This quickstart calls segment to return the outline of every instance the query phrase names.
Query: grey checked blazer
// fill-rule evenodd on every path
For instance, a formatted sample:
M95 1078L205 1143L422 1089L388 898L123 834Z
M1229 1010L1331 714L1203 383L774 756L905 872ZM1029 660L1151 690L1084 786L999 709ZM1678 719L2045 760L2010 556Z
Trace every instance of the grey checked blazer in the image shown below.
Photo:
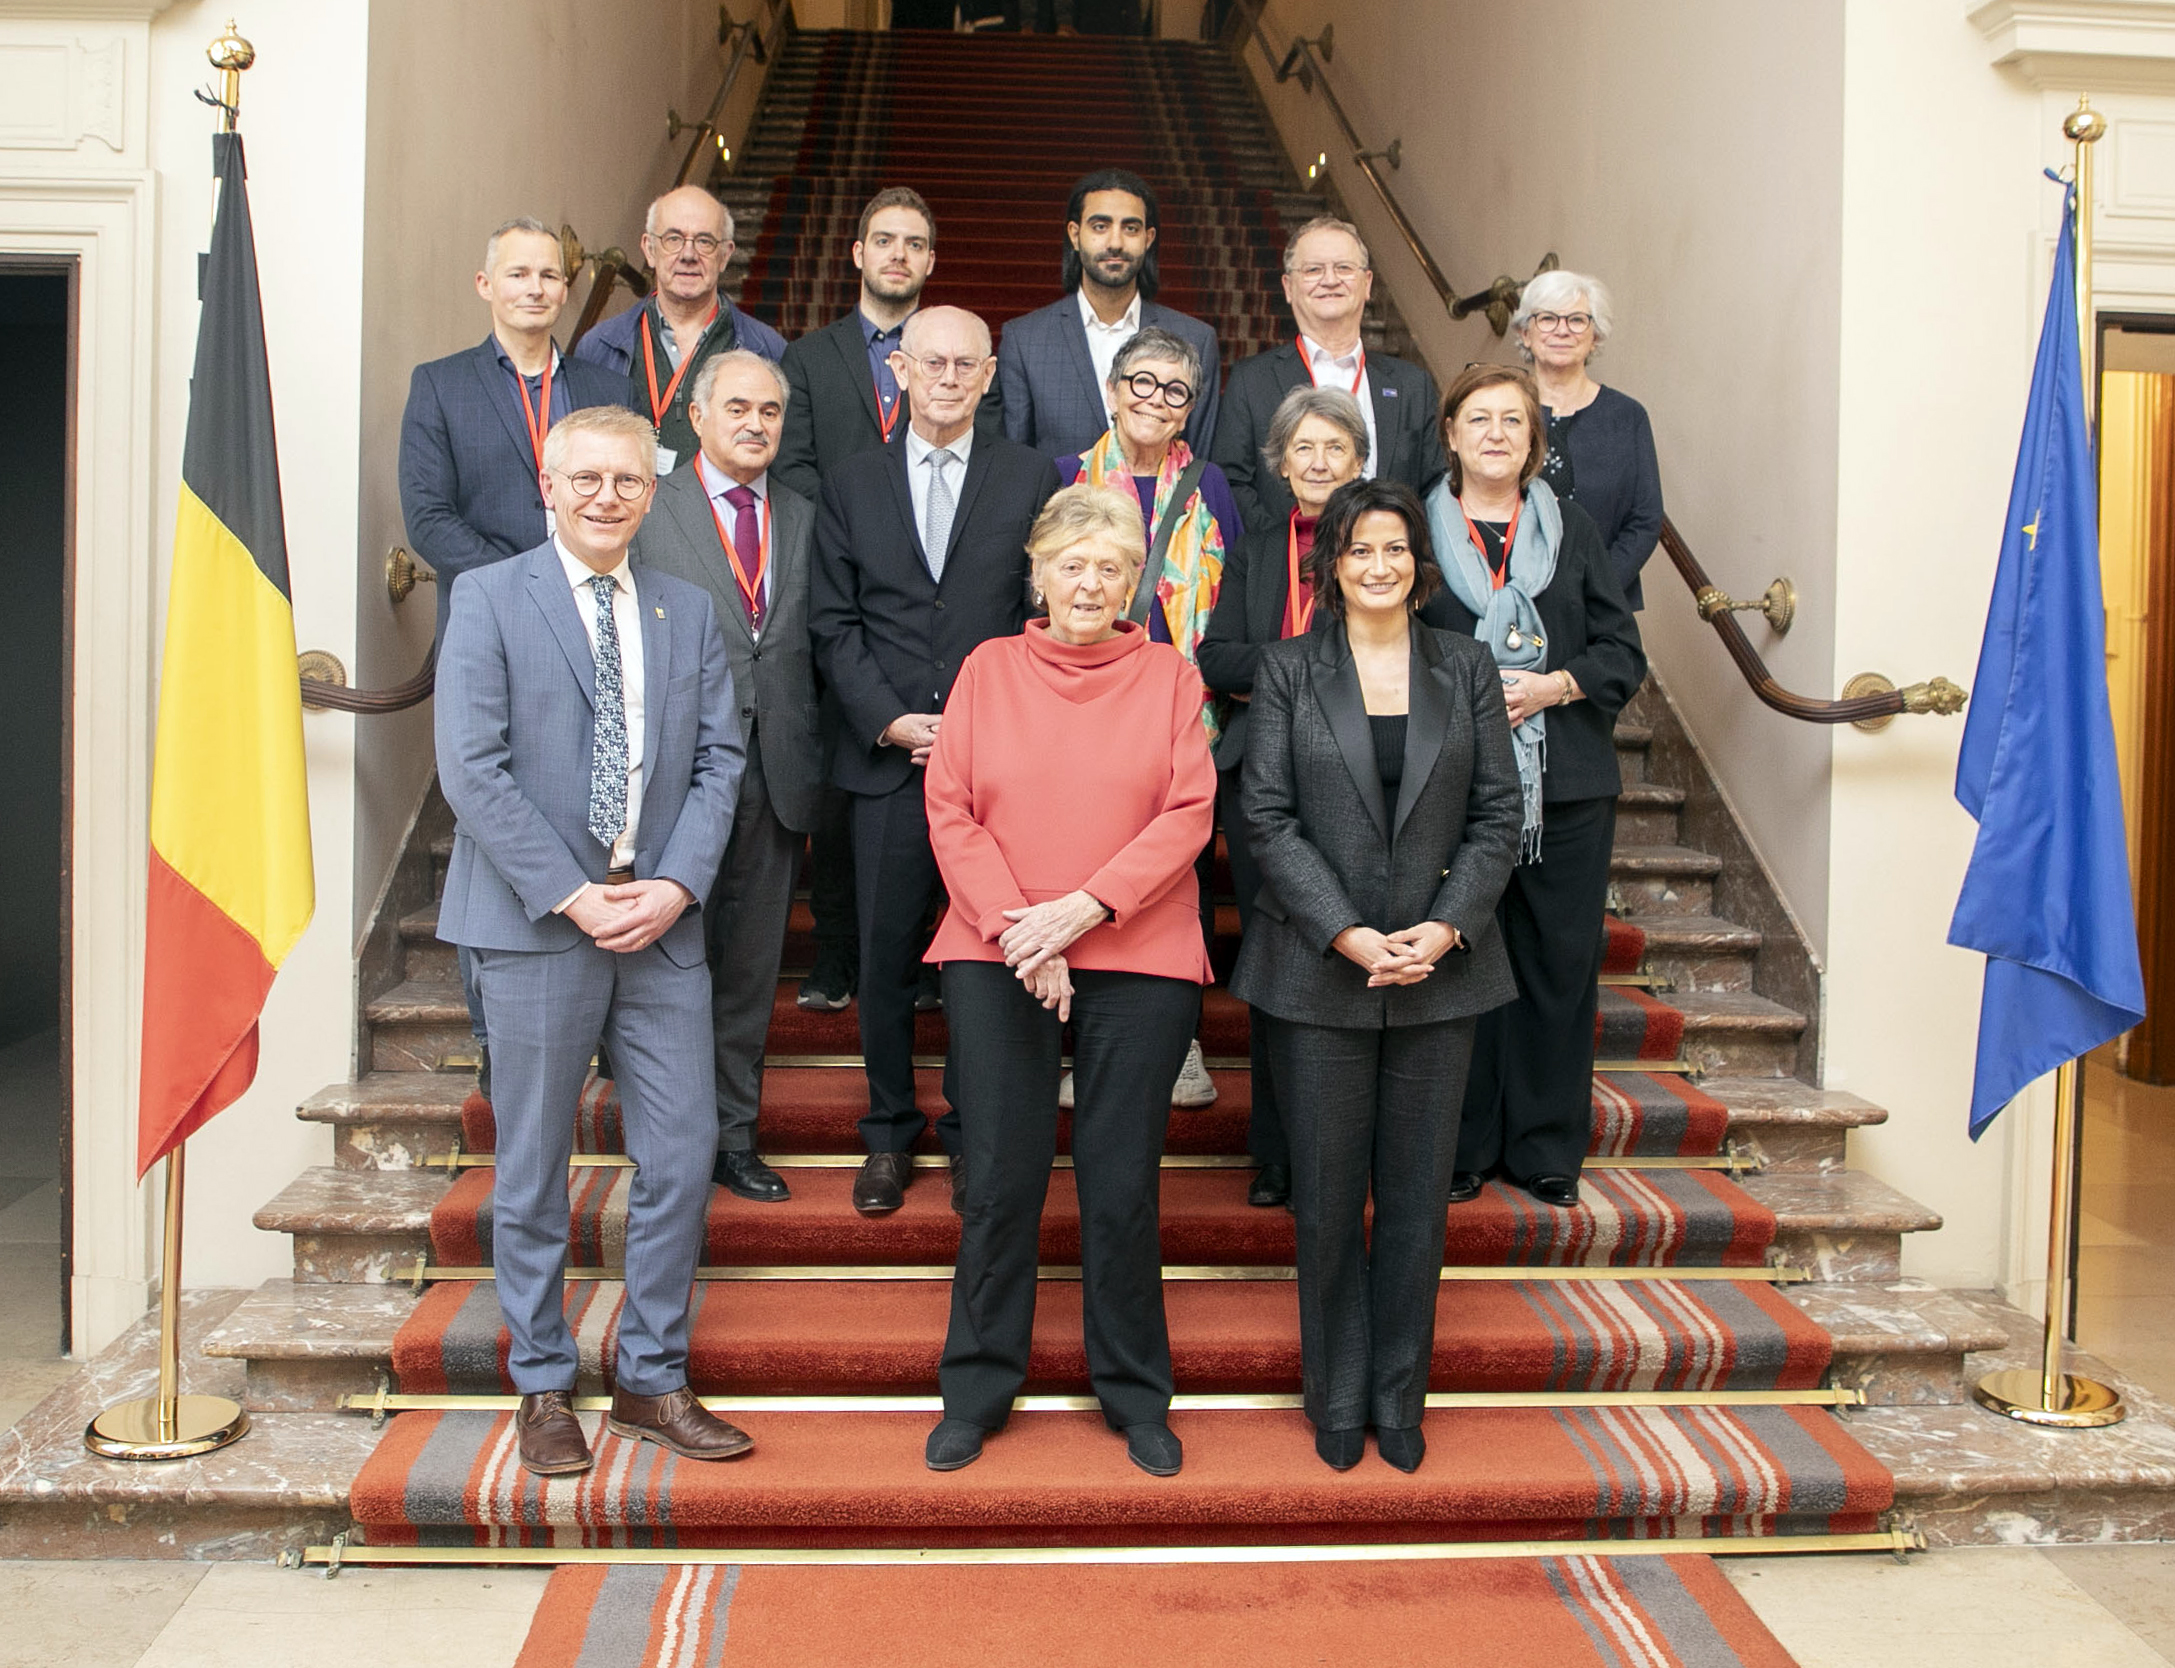
M585 939L579 928L552 910L585 883L604 880L610 852L587 830L595 698L594 654L555 545L547 543L523 555L460 575L437 671L434 730L441 787L458 820L437 931L443 941L485 949L562 952ZM707 593L669 575L638 570L635 581L643 628L645 717L643 798L633 865L637 878L675 879L702 904L716 878L731 825L744 757L724 639ZM699 909L689 909L657 943L670 960L685 968L703 964L705 950Z
M1230 987L1234 995L1278 1018L1326 1027L1365 1028L1426 1024L1480 1014L1517 993L1493 913L1514 864L1522 820L1521 796L1497 667L1477 641L1414 623L1404 775L1394 807L1385 800L1356 669L1342 625L1263 647L1256 670L1241 797L1247 832L1263 882ZM1363 970L1330 947L1340 932L1356 924L1392 932L1431 918L1456 927L1469 949L1446 956L1420 985L1369 990Z
M998 376L990 397L1001 400L1004 433L1010 438L1050 458L1081 454L1110 427L1075 292L1050 305L1005 323L998 348ZM1141 304L1141 327L1158 327L1188 342L1201 358L1201 386L1183 435L1196 457L1208 457L1217 422L1222 371L1218 338L1213 327L1194 317L1151 301Z

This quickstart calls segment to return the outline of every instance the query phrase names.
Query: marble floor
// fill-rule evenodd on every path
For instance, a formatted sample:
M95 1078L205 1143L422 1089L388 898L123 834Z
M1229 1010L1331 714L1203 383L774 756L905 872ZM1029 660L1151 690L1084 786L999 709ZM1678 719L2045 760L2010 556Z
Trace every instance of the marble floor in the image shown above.
M2120 1076L2098 1055L2088 1061L2080 1188L2079 1253L2077 1272L2077 1341L2163 1397L2175 1398L2175 1087L2140 1084Z
M49 1031L0 1047L0 1428L11 1424L78 1366L61 1355L60 1076L57 1032Z

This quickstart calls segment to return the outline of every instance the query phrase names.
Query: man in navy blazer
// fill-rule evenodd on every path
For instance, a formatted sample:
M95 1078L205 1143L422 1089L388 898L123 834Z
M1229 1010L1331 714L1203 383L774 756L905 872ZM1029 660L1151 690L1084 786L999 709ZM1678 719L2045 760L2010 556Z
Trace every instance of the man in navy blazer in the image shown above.
M472 951L495 1022L497 1143L490 1222L496 1294L512 1340L507 1369L522 1400L514 1422L522 1465L540 1476L585 1471L592 1457L570 1401L580 1363L563 1311L574 1119L588 1063L600 1040L611 1048L634 1175L629 1190L610 1429L693 1459L725 1459L749 1451L750 1439L704 1410L686 1385L690 1292L701 1250L716 1137L709 984L701 907L715 881L733 819L744 755L724 634L704 589L628 562L627 549L655 490L655 433L639 414L602 407L573 413L553 427L542 449L555 536L522 556L460 576L439 669L435 724L440 783L457 819L438 935Z
M474 286L491 311L492 332L475 347L415 367L402 426L398 474L408 544L437 576L436 642L443 642L455 580L463 573L535 547L549 536L540 480L540 442L552 423L583 406L625 403L625 379L559 354L551 334L569 291L559 239L539 221L522 216L492 232Z
M1077 183L1069 200L1063 265L1064 299L1008 322L1003 329L998 360L997 392L1006 436L1049 457L1076 455L1090 447L1111 425L1105 385L1117 350L1143 327L1158 326L1195 346L1204 380L1183 436L1196 455L1206 455L1216 428L1222 368L1217 332L1203 321L1156 303L1158 207L1151 187L1130 172L1110 168L1090 174Z

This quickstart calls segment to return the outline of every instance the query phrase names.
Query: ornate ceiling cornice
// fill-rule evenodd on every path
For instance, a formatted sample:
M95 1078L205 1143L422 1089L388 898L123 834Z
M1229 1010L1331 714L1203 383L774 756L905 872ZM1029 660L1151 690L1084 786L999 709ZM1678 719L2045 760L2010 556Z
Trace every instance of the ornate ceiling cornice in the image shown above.
M2175 91L2175 4L2167 0L1981 0L1968 6L1968 20L1985 35L1994 64L2013 67L2036 86L2056 89Z

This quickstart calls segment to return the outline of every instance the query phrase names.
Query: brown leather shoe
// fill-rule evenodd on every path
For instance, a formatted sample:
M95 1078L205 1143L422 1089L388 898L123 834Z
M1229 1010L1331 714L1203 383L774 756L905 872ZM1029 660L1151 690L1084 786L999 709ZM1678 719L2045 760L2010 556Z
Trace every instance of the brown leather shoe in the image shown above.
M873 1216L888 1214L901 1208L905 1189L912 1182L913 1158L909 1152L884 1152L870 1155L864 1162L856 1177L852 1191L852 1202L855 1209L864 1215Z
M644 1397L616 1387L607 1424L612 1432L626 1438L656 1442L682 1457L703 1461L736 1458L753 1450L750 1436L705 1410L690 1390L684 1387L657 1397Z
M594 1462L573 1407L571 1392L555 1391L522 1396L515 1418L520 1462L525 1471L542 1476L572 1475L588 1471Z

